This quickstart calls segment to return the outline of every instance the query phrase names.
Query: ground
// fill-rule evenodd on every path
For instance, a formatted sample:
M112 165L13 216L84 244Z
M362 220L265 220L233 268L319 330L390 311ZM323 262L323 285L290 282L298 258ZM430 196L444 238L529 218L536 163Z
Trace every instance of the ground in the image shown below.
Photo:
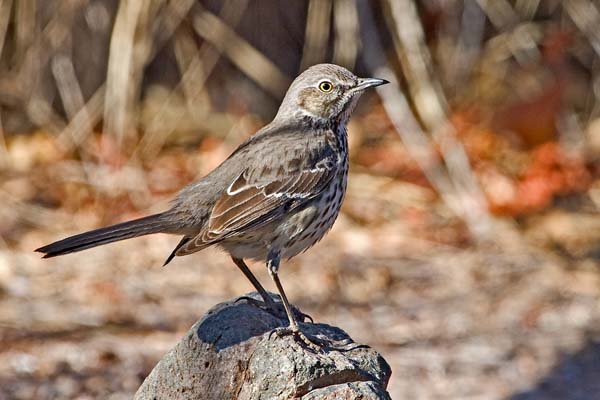
M516 222L498 218L492 237L476 242L463 239L465 228L445 211L439 200L431 200L431 190L396 181L385 181L385 194L378 179L355 173L352 177L343 213L330 234L312 249L282 265L281 276L291 301L318 321L342 327L358 342L366 343L382 353L393 369L389 390L393 399L600 399L598 377L600 370L600 277L597 258L600 216L557 206ZM153 235L45 261L31 251L42 244L93 226L89 219L76 217L55 226L26 230L17 242L0 248L0 399L55 399L130 398L155 364L210 306L253 289L227 256L214 248L175 260L166 268L160 266L179 239L165 235ZM426 230L418 230L405 219L389 216L424 197L435 207ZM268 289L274 289L263 265L254 262L251 267ZM375 200L365 201L372 194Z

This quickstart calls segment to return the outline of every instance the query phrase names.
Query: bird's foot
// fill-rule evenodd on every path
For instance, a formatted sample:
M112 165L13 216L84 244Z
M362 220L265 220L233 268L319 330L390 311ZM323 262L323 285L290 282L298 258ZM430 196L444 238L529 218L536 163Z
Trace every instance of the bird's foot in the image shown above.
M328 340L321 339L316 337L312 335L308 335L304 333L297 327L292 327L288 326L286 327L281 327L274 329L269 335L269 339L274 335L280 338L287 336L292 336L299 344L303 345L312 351L316 353L323 353L325 348L331 347L332 342Z
M281 302L276 302L272 300L268 301L265 300L261 301L249 296L241 296L235 301L237 302L243 300L250 304L262 309L279 319L287 319L285 308ZM304 322L308 319L311 323L315 323L314 322L313 318L309 315L302 312L298 309L296 307L292 306L293 311L295 316L299 321Z

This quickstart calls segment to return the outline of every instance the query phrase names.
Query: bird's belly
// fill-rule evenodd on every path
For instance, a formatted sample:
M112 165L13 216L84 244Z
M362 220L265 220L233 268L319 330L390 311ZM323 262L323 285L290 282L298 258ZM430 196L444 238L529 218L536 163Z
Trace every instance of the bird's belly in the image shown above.
M323 238L333 225L339 213L346 189L346 175L345 173L338 179L333 181L325 191L305 206L269 224L227 240L220 244L235 258L247 258L264 261L271 250L281 251L281 258L291 258L311 247Z
M335 204L326 201L327 196L322 195L321 198L315 199L315 203L309 207L296 213L288 222L284 228L286 235L282 235L286 240L279 243L282 253L282 258L290 258L295 256L311 247L323 238L333 225L338 215L340 207L335 207Z

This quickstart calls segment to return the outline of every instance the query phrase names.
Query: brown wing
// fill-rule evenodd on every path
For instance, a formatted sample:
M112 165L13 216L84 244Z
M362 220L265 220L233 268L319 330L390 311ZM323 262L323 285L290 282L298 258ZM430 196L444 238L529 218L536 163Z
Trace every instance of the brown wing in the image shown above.
M177 255L185 255L202 249L225 238L233 236L241 231L263 225L277 218L310 200L321 193L338 171L337 157L329 151L322 153L323 157L319 160L314 158L303 168L299 168L300 164L296 158L285 165L263 165L259 171L246 169L238 176L216 202L205 229L183 247L177 251Z
M303 200L311 198L320 193L322 189L332 178L330 169L321 168L301 172L267 184L263 186L249 183L247 178L242 174L216 204L210 217L208 229L210 235L222 235L254 224L267 222L274 216L279 216L280 212L272 213L276 211L285 212Z

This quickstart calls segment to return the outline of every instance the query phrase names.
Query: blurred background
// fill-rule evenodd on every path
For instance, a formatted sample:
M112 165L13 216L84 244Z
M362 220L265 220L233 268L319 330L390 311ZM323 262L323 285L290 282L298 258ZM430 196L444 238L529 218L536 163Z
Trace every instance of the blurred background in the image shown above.
M292 301L318 321L340 326L356 340L378 349L393 367L389 392L396 399L600 399L600 40L600 2L588 0L318 0L286 2L271 0L201 1L196 0L0 0L0 399L129 399L154 365L210 306L252 289L227 256L211 249L160 266L179 239L164 235L139 238L51 260L41 260L34 248L71 234L163 210L179 188L210 171L274 115L287 86L300 71L317 62L334 62L365 76L384 78L393 82L364 97L350 124L351 172L344 209L331 233L311 250L282 265L282 280ZM268 288L272 288L263 264L251 267Z

